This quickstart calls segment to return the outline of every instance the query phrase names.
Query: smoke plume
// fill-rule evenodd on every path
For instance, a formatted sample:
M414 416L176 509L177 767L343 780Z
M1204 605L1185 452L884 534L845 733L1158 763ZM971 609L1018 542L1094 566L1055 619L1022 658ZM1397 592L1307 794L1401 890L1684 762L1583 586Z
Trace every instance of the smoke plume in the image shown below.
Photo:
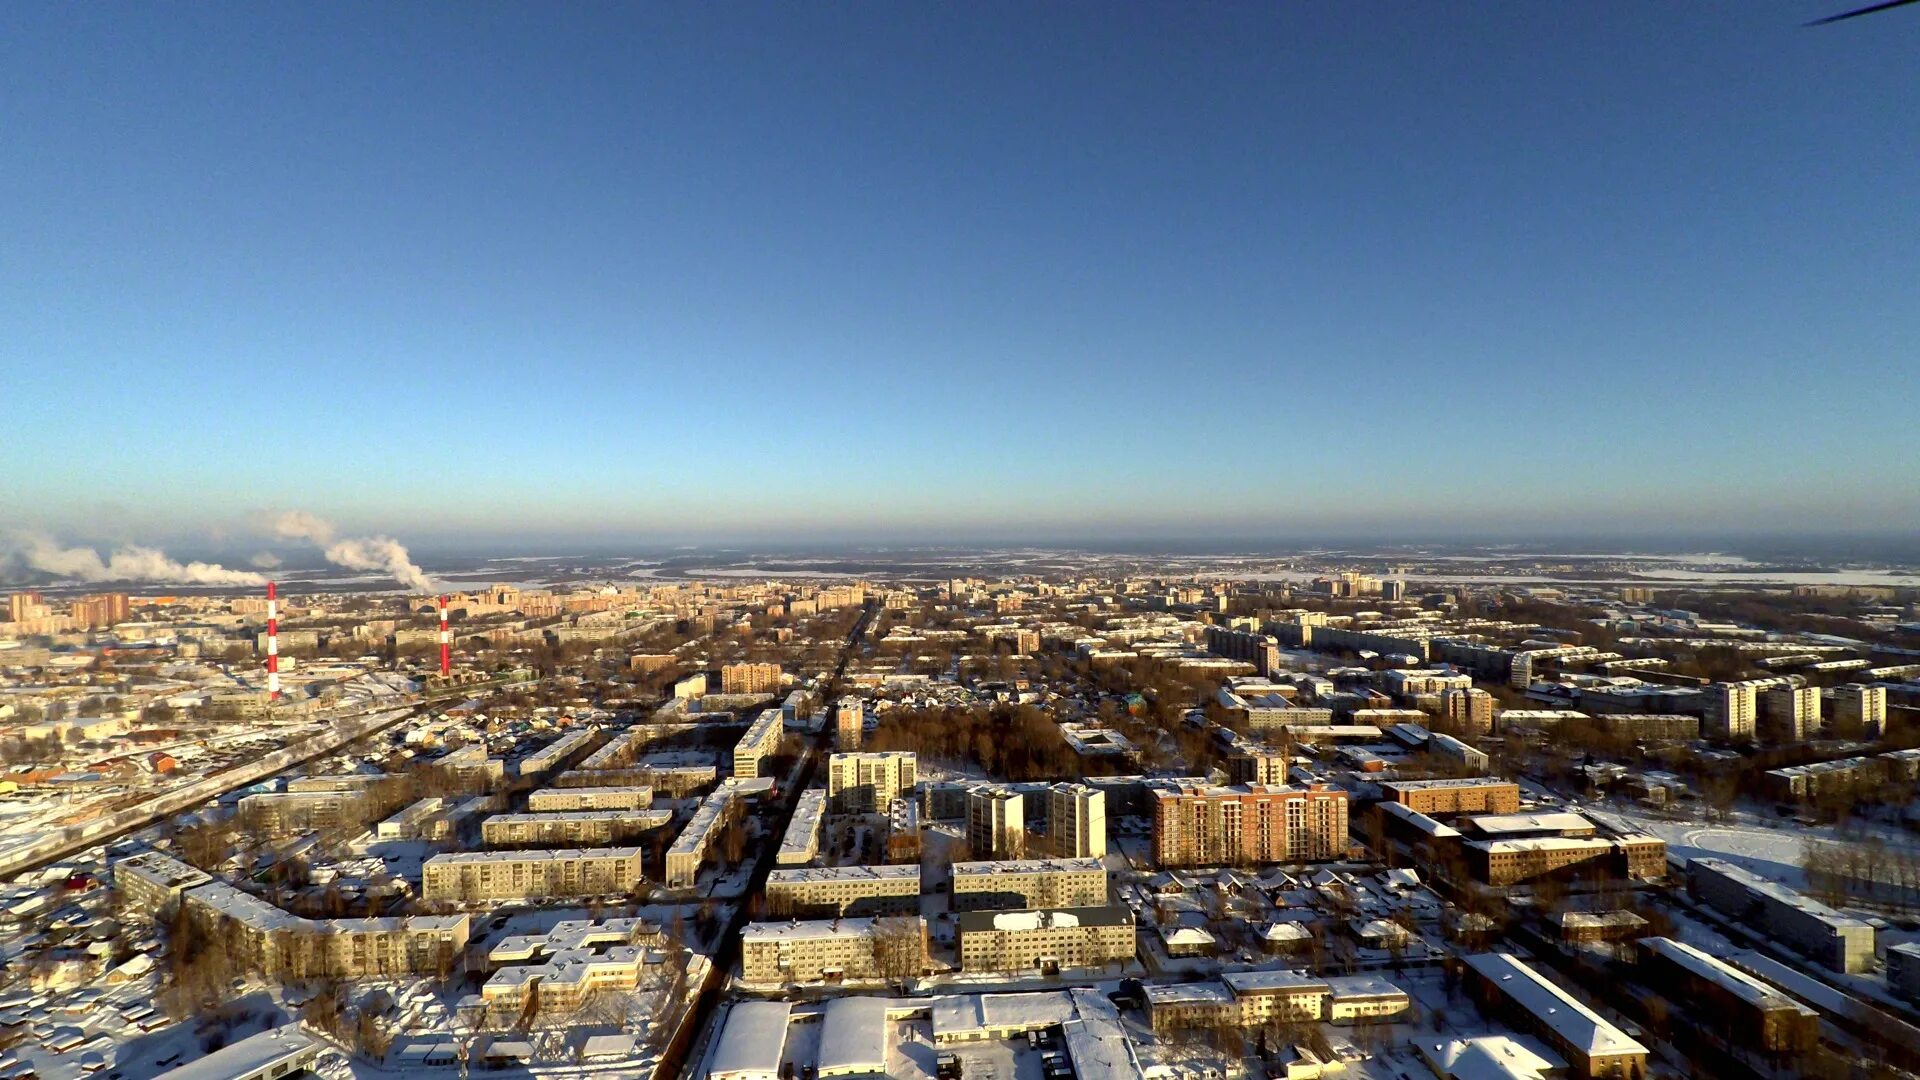
M88 547L63 547L50 537L38 534L16 534L0 538L0 560L56 577L89 582L148 582L205 585L264 585L266 579L260 574L197 561L183 563L154 548L124 544L103 558L100 552Z
M434 583L420 567L413 563L406 548L393 538L382 536L338 538L335 527L331 523L308 512L295 510L279 514L273 521L274 532L281 538L309 542L322 549L324 558L332 564L350 569L385 572L407 588L420 592L434 592Z

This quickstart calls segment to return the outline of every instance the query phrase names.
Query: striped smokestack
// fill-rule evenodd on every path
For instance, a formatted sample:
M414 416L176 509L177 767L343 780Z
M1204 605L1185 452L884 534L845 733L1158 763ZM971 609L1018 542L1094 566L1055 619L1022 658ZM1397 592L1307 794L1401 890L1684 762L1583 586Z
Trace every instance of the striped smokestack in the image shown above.
M277 584L269 581L267 587L267 684L270 701L277 701L280 696L277 649Z
M440 595L439 600L439 629L440 671L443 677L450 675L450 635L448 621L448 603L446 595Z

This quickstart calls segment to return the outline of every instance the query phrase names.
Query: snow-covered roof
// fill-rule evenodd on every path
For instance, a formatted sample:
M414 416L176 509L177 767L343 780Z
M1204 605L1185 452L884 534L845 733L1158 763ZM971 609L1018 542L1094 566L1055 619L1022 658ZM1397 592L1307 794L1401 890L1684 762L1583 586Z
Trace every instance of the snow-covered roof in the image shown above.
M710 1060L708 1075L714 1080L774 1080L778 1077L791 1015L791 1005L785 1002L767 1001L750 1001L735 1004L729 1013L718 1043Z
M1590 1056L1646 1054L1648 1049L1509 952L1471 954L1463 959L1467 965L1570 1045L1579 1048Z
M885 1073L887 1066L887 1000L876 997L850 997L831 1000L825 1006L817 1059L818 1074L822 1076L847 1076Z

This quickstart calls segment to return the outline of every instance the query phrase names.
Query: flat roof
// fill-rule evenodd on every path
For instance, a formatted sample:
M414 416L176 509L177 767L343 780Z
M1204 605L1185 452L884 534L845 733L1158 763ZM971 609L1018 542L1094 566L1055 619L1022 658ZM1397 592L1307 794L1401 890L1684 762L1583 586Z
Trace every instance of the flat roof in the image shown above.
M1131 925L1133 920L1129 909L1118 905L1105 906L1001 911L973 911L956 913L957 928L962 934L990 931L1011 931L1078 926L1110 926Z
M817 1058L817 1066L821 1074L870 1072L885 1074L888 1061L887 999L875 997L844 997L826 1002Z
M773 1001L748 1001L735 1004L729 1011L726 1022L709 1063L708 1075L713 1078L736 1078L746 1080L777 1077L784 1054L792 1007L790 1003Z
M776 869L770 872L767 879L767 885L825 881L884 880L911 881L917 884L921 875L920 864L901 864L897 865L863 865L836 867L815 867Z
M1474 816L1469 820L1476 831L1491 835L1510 833L1592 831L1597 829L1596 824L1581 814L1563 811L1553 812Z
M319 1051L324 1045L298 1029L296 1025L290 1024L260 1032L230 1044L205 1056L160 1074L159 1080L228 1080L258 1072L278 1063Z
M952 863L951 869L953 877L957 879L963 876L1044 873L1105 872L1104 862L1095 858L1070 858L1066 859L1043 859L988 861L965 861Z

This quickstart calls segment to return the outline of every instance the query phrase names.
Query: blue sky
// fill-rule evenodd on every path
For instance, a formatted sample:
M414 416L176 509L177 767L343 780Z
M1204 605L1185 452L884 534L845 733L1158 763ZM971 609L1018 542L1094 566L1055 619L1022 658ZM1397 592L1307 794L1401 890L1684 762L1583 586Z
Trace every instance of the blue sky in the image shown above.
M1920 121L1914 67L1920 9L1803 30L1836 3L1096 5L8 5L0 11L0 365L9 402L0 456L5 516L71 536L163 540L226 535L290 506L421 541L803 537L1479 535L1697 530L1881 533L1920 528Z

